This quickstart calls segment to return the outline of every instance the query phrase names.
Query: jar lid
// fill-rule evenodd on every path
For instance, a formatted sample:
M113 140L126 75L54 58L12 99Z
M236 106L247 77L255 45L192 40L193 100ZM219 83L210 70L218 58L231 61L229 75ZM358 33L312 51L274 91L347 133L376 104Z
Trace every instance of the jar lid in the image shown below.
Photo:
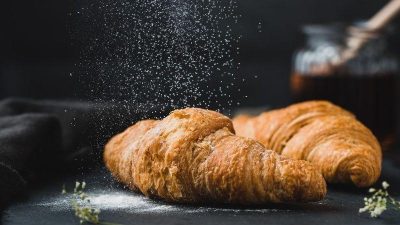
M341 37L345 36L347 26L343 23L332 23L328 24L308 24L303 26L302 29L303 33L304 33L311 36L318 35L336 37L340 38Z
M316 24L307 24L302 27L302 32L307 35L312 36L329 36L332 38L342 38L346 36L350 33L355 30L367 32L364 28L367 21L363 20L359 20L350 24L344 23L338 23ZM368 31L368 33L372 33L377 36L379 36L382 34L390 34L395 31L394 26L389 24L379 31Z

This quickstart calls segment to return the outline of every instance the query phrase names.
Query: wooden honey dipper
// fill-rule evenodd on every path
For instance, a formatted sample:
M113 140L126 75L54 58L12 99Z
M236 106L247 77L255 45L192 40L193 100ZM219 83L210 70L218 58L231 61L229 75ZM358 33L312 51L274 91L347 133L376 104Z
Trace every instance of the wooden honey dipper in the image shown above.
M400 12L400 0L391 0L377 13L361 27L350 27L350 30L354 30L357 35L351 35L347 40L347 48L344 49L341 54L340 60L333 62L330 66L333 71L343 65L350 60L357 56L360 49L374 36L373 34L380 31L383 28ZM360 30L362 32L356 32Z

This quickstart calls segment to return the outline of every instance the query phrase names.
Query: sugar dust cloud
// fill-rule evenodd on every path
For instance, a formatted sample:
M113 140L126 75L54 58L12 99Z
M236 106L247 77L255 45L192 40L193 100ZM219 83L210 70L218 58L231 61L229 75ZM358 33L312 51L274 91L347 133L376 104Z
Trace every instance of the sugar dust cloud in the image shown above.
M121 0L117 1L109 0L91 1L83 0L75 4L70 13L72 35L75 41L81 48L79 61L73 74L79 77L79 87L83 89L89 99L100 102L114 102L124 106L134 113L138 110L143 112L150 105L157 105L163 108L179 108L192 106L215 109L221 111L226 111L238 105L240 99L235 99L232 94L241 90L237 86L242 80L237 77L239 63L237 62L239 36L235 34L233 28L240 17L237 12L237 0L228 1L220 0L143 0L135 1Z

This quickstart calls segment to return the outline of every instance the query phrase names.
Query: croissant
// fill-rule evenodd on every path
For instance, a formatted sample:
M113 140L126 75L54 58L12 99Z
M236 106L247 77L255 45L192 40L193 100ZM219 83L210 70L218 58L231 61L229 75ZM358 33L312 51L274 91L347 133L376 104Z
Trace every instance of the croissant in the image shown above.
M105 165L111 172L115 178L133 190L138 191L148 196L171 202L186 203L203 203L207 202L218 203L254 204L289 202L305 202L321 200L326 195L326 184L321 173L308 162L299 160L285 159L274 152L266 149L257 141L243 137L235 136L231 120L219 113L203 109L193 108L172 111L170 115L162 120L146 120L138 122L122 133L113 137L105 147L104 156Z
M310 101L308 102L298 103L283 109L265 112L256 117L252 117L244 115L236 117L233 121L234 127L238 135L256 139L264 145L267 149L271 149L287 158L307 160L317 166L321 171L325 179L329 183L352 183L356 186L361 187L366 187L374 184L380 175L382 157L381 148L375 136L349 112L326 101Z

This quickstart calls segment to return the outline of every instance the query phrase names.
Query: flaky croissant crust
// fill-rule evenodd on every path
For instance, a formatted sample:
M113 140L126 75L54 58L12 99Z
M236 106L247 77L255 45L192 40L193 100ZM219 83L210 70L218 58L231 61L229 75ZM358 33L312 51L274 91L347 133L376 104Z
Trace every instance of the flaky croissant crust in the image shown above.
M366 187L374 184L380 175L382 157L381 148L377 140L370 130L362 124L349 112L327 101L309 101L292 105L286 108L266 112L254 117L244 115L236 117L233 121L235 129L238 135L253 138L261 142L266 148L271 149L284 156L290 158L307 160L320 168L327 182L336 183L352 183L359 187Z
M284 159L274 152L266 149L259 143L251 139L241 137L234 135L233 125L230 119L214 111L194 108L173 111L169 116L162 120L147 120L141 121L111 139L104 149L104 160L107 167L118 180L129 187L146 195L173 202L190 203L211 202L249 204L261 204L271 202L299 202L316 201L322 199L326 193L326 185L321 174L310 163L298 160Z

